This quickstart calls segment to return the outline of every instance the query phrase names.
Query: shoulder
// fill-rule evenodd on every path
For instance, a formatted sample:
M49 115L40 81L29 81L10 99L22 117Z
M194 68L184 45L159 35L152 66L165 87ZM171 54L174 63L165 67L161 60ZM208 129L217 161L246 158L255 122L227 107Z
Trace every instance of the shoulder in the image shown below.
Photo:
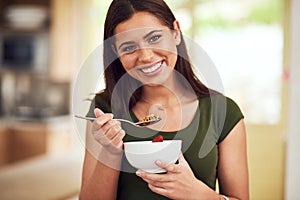
M202 113L209 113L209 115L205 115L211 117L212 122L219 137L218 143L222 141L230 132L233 128L240 120L244 118L244 116L238 104L232 99L222 94L214 94L209 97L206 97L199 100L201 102L200 107L200 116L202 111Z
M214 113L214 114L218 114L236 112L241 112L241 110L238 104L232 99L220 93L216 94L213 94L207 97L200 98L199 100L203 107L211 109Z

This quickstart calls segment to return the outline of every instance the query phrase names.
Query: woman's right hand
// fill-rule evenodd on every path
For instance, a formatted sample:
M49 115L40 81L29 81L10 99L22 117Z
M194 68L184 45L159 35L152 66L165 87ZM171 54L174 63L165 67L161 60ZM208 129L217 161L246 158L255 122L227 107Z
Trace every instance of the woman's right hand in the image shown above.
M123 151L123 139L125 135L125 131L122 128L120 122L117 121L113 119L113 114L109 113L104 113L99 109L97 108L93 110L96 117L96 121L95 119L92 126L92 133L96 141L100 143L105 149L107 151L110 153L115 154L121 154Z

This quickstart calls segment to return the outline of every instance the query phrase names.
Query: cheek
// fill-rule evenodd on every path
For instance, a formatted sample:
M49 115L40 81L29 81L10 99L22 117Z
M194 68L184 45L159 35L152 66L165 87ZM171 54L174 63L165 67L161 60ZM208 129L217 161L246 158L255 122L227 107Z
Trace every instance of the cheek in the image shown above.
M122 64L125 70L128 71L134 68L134 60L133 56L122 56L118 59L120 59L120 61Z
M178 52L177 51L177 46L175 45L168 45L170 44L174 44L170 42L172 41L169 42L171 43L165 43L162 47L161 45L161 49L163 49L164 54L167 58L168 62L168 65L173 66L171 67L175 66L177 59ZM173 40L172 42L174 42Z
M173 53L175 52L171 52L169 56L171 62L175 65L175 64L177 60L177 56L178 56L177 52Z
M172 38L169 38L165 40L160 44L160 48L173 54L177 54L177 51L176 40Z
M178 56L177 52L171 51L173 52L169 51L165 51L164 54L165 52L165 57L167 58L166 62L167 62L166 64L170 67L175 67L175 65L177 61L177 54Z
M136 60L133 55L125 55L127 56L122 56L119 58L126 72L131 76L136 79L138 79L137 71L133 70L136 64Z

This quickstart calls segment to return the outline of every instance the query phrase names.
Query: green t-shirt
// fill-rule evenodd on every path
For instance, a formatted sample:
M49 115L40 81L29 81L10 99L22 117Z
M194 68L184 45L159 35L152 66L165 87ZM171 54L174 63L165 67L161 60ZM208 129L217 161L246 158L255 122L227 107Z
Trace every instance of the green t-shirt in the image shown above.
M123 140L125 142L130 141L151 140L158 135L162 135L164 139L168 140L173 139L178 139L182 140L182 151L184 156L197 178L213 189L215 189L218 165L218 145L229 133L232 129L243 117L243 115L237 104L231 99L220 94L215 94L209 97L200 98L197 111L192 121L188 127L176 132L159 132L146 127L141 128L126 124L122 124L122 128L126 131L126 135ZM118 191L117 200L128 200L145 199L149 200L154 199L156 200L169 199L165 197L152 192L148 187L146 182L134 174L137 170L129 164L125 156L123 156L122 169L119 178ZM88 115L93 116L93 110L96 106L105 112L111 112L111 108L107 100L104 95L101 94L96 96L92 104ZM138 121L133 112L130 112L133 121Z

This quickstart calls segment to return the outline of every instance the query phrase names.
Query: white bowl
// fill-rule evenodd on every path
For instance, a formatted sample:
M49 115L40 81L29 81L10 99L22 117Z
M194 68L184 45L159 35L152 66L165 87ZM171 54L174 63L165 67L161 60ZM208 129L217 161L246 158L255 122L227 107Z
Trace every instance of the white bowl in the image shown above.
M166 163L171 164L175 163L178 159L181 152L182 140L165 140L162 142L143 141L129 142L125 142L124 147L125 155L129 163L134 167L141 170L151 173L161 173L166 171L155 164L155 160L160 160Z

